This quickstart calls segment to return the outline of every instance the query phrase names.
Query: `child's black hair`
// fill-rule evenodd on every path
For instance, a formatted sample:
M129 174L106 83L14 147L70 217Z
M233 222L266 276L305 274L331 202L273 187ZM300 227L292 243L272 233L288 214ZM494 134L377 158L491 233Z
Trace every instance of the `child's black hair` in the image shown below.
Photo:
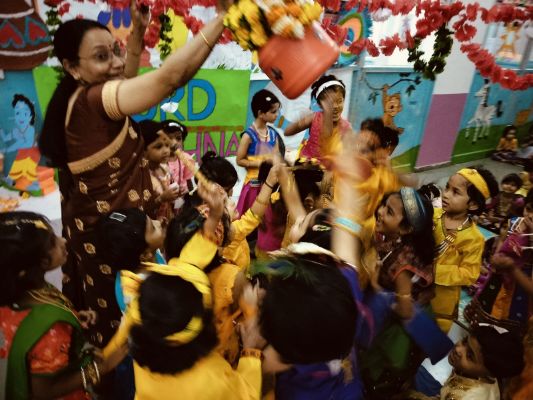
M295 257L280 258L261 266L257 264L258 270L251 272L263 271L257 275L266 276L266 293L260 305L260 328L263 337L279 354L284 363L308 364L344 358L348 355L353 346L357 308L348 282L333 259L325 255L306 254Z
M130 335L130 352L137 363L153 372L170 375L184 371L192 367L197 361L211 353L215 348L218 342L211 310L205 310L202 303L202 296L191 283L177 277L153 273L140 285L139 308L142 324L133 326ZM193 316L202 316L203 328L197 337L190 342L179 346L169 344L164 337L184 329Z
M424 185L423 185L418 189L418 193L430 201L431 201L439 197L441 197L441 192L439 188L433 183L429 183Z
M205 219L196 208L191 206L192 207L184 207L179 214L172 219L168 225L164 245L167 259L175 258L179 257L182 250L185 245L193 236L204 225Z
M319 102L323 97L323 95L329 91L339 91L345 99L346 95L346 91L344 83L334 75L324 75L321 77L311 85L311 97L315 99ZM319 94L317 99L317 92L321 85L331 81L337 81L342 85L337 85L331 86L325 89Z
M101 217L96 227L96 236L98 239L98 247L102 250L101 253L104 261L116 271L123 269L135 271L139 266L141 261L141 256L148 246L145 239L147 216L144 212L137 208L128 208L126 209L120 209Z
M255 93L251 101L251 106L252 112L254 117L257 118L260 112L266 113L270 110L273 105L277 104L281 104L280 100L271 92L267 90L263 89Z
M512 184L515 186L519 189L522 185L522 180L519 175L515 173L511 173L503 177L502 181L500 182L503 184Z
M524 350L522 341L519 335L510 331L499 333L494 326L481 325L483 326L476 325L472 330L471 335L476 338L480 345L483 358L483 364L494 378L508 378L520 374L524 367Z
M13 109L14 108L18 102L22 102L26 104L29 107L31 115L30 125L34 126L35 122L35 116L36 118L35 108L32 102L25 96L21 94L15 94L13 98L12 105Z
M2 253L0 260L0 270L2 274L0 281L0 306L8 306L17 300L25 291L39 288L44 278L44 268L50 261L50 251L55 244L56 237L47 218L39 214L26 211L17 211L13 212L0 213L0 246Z
M207 151L201 159L200 171L207 179L220 185L226 190L229 190L234 187L238 179L238 175L234 166L226 159L216 155L213 151Z
M533 172L533 159L529 159L525 160L523 166L524 164L524 171L527 172Z
M141 120L138 124L141 134L144 140L145 149L152 143L156 141L160 136L159 132L163 129L163 125L159 122L151 120Z
M378 136L380 143L381 148L397 147L399 143L399 132L392 128L385 126L381 118L368 118L361 122L361 130L365 130L373 132Z
M171 220L167 228L164 246L167 259L175 258L179 257L184 247L194 235L197 231L201 229L205 221L205 217L195 208L203 202L195 192L185 200L185 204L179 214ZM221 246L223 247L229 244L230 240L229 234L231 222L228 213L223 213L222 221L224 228L224 237ZM204 271L212 269L213 265L220 265L221 261L216 254L209 266L204 269Z
M162 129L165 133L170 135L174 134L178 132L181 133L181 138L183 142L184 142L188 134L188 131L187 127L178 121L174 120L166 120L161 122Z
M516 126L512 125L507 125L504 129L501 137L505 137L511 130L514 130L516 133L517 129Z
M434 211L431 202L419 192L418 192L423 204L425 216L424 225L416 232L410 233L403 235L401 239L403 244L412 246L415 250L415 254L419 257L421 262L425 264L433 263L434 255L435 242L433 234L433 215ZM408 230L411 226L406 216L404 208L402 208L403 218L399 225L405 230ZM401 195L397 191L392 193L389 193L384 196L380 205L375 212L377 214L379 207L386 204L388 198L392 195L397 195L401 200Z
M476 210L469 210L469 213L475 215L480 215L485 209L487 200L479 190L472 184L468 181L467 192L468 197L469 195L469 200L474 202L478 207ZM489 190L490 197L496 196L499 192L499 186L497 181L493 174L488 170L480 166L473 166L469 169L474 169L479 173L486 183Z
M388 148L392 147L395 148L398 146L399 142L399 131L395 129L385 126L384 127L380 136L380 141L383 148Z
M314 212L312 223L311 220L306 231L299 241L302 242L306 242L315 244L327 250L331 250L332 227L333 211L332 209L320 209L312 211Z

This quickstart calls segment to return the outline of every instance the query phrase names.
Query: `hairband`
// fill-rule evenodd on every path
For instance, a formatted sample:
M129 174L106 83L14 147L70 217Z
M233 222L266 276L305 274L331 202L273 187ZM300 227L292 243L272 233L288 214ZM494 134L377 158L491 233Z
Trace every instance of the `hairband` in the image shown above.
M167 127L173 127L177 128L182 132L184 132L184 127L180 124L176 122L171 122L167 123L165 128L164 129Z
M425 225L426 211L422 200L420 196L415 189L408 187L402 187L400 190L400 196L401 196L406 217L409 223L413 228L414 232L418 232L422 231Z
M461 175L471 183L483 196L487 200L490 196L490 192L488 188L487 184L483 177L481 176L477 170L469 168L463 168L456 173Z
M315 97L317 100L319 96L325 89L326 89L332 86L341 86L342 88L346 88L345 87L340 81L336 80L332 80L324 83L321 85L319 87L316 92Z
M35 219L36 220L30 219L13 219L11 220L2 221L0 225L11 226L17 226L21 224L27 224L34 225L36 228L45 230L49 231L49 227L41 220Z
M212 309L212 297L210 283L208 277L201 269L197 267L179 260L175 260L172 266L145 262L143 265L147 266L147 272L152 273L157 273L162 275L179 277L193 285L197 291L201 293L202 297L202 301L204 309ZM173 345L177 346L188 343L195 339L203 329L203 322L201 316L193 316L185 328L180 331L170 334L164 338ZM134 324L141 325L142 321L139 308L138 299L134 299L130 304L128 311L128 315Z
M203 329L203 325L202 318L198 316L194 316L189 322L185 328L180 331L164 337L164 339L171 343L171 345L177 346L189 343L196 338ZM136 325L142 325L142 320L140 314L138 300L136 297L131 302L128 309L128 315L132 322Z

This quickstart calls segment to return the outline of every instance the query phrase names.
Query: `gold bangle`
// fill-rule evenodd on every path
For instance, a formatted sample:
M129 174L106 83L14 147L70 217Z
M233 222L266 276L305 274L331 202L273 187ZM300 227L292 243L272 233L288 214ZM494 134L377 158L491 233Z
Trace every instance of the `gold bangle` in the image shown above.
M242 350L241 351L241 357L252 357L260 359L262 361L264 357L262 351L257 349L250 348L246 348Z
M404 298L411 299L412 297L411 293L405 294L400 294L397 293L394 295L398 298Z
M82 379L83 388L87 393L88 389L88 386L86 377L85 372L83 367L81 367L80 370L81 375Z
M212 50L213 50L213 47L209 42L202 31L200 30L199 32L207 46Z
M89 381L91 386L96 386L99 382L99 378L98 380L99 373L96 372L95 366L93 363L89 363L85 368L85 374Z

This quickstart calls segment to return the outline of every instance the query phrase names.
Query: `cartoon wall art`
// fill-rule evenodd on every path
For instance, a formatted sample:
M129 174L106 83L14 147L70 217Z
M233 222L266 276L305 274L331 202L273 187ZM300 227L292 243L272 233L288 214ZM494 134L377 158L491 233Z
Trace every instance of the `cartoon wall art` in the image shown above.
M356 95L350 106L350 116L354 130L358 131L362 121L368 118L382 118L385 124L399 130L399 144L392 154L392 162L395 167L412 171L415 165L425 125L430 102L427 101L433 90L434 82L429 80L422 80L420 75L405 69L398 68L391 71L377 68L368 68L363 71L358 70L353 80L355 84L353 91Z
M472 134L472 143L476 143L477 139L486 139L489 134L489 128L493 119L502 115L502 101L498 100L495 104L489 104L490 83L486 78L483 85L474 95L478 102L478 104L473 116L468 122L469 129L466 130L465 137L467 138Z
M51 49L51 41L47 27L36 10L36 4L34 0L33 6L29 6L24 0L1 0L0 5L0 70L29 70L41 64L46 60Z
M0 182L4 187L37 196L50 193L56 189L54 178L55 174L54 170L43 166L40 153L37 146L38 136L42 124L41 109L35 89L31 70L21 72L7 72L5 81L0 81L0 90L4 95L0 101L0 152L3 156L3 164Z
M403 133L404 129L396 126L394 122L394 117L402 111L401 95L399 92L390 94L388 92L389 87L386 83L382 88L382 98L383 114L382 118L385 126L395 129L399 132L399 134Z
M417 75L410 77L411 73L400 73L399 79L390 85L390 86L386 83L379 87L372 86L366 77L364 80L365 84L371 91L368 100L375 104L378 97L381 95L381 103L383 110L382 119L385 125L396 130L402 135L404 128L397 126L394 119L403 109L402 102L402 96L400 92L391 93L389 90L395 86L403 82L409 83L405 91L406 95L410 96L411 94L421 82L421 78Z
M519 32L522 28L522 24L516 21L511 23L505 24L505 31L501 37L502 43L496 54L497 58L506 59L514 61L518 61L521 59L521 55L516 49L516 44L520 37Z
M347 30L345 40L340 46L340 54L336 66L346 66L351 65L357 62L359 58L359 55L352 54L348 49L352 43L362 38L368 38L371 33L372 21L366 9L360 12L354 9L347 11L344 9L345 3L342 2L340 11L336 23L339 27Z
M517 126L521 126L526 124L530 117L533 111L533 99L528 107L524 109L520 109L516 114L513 125Z
M462 163L472 161L486 157L493 153L496 148L504 130L507 125L515 125L517 129L517 137L520 143L526 136L533 123L532 103L533 95L533 88L521 91L513 91L502 88L500 84L491 84L476 71L463 112L451 159L453 163Z

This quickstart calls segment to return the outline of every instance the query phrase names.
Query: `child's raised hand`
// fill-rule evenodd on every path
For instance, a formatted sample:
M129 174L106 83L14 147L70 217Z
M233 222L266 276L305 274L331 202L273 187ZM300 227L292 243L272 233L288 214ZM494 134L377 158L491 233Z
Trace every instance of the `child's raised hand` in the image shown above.
M77 313L78 314L78 318L83 329L89 329L89 325L94 325L96 322L96 312L93 310L88 309L90 310L82 310Z
M202 198L209 208L210 212L210 216L212 216L215 218L220 218L224 211L227 199L227 195L224 189L219 185L215 183L211 182L203 183L205 182L198 182L198 195Z
M176 200L180 195L180 190L179 186L175 186L177 187L169 187L163 191L159 197L160 201L163 202L168 202Z
M322 95L322 97L320 101L320 105L322 109L326 115L330 116L332 115L334 110L335 98L336 92L330 91L325 91Z
M240 322L238 325L239 333L241 337L244 349L263 349L266 345L265 339L261 336L260 331L258 324L257 317L256 317Z
M127 355L129 351L128 342L126 341L114 351L107 357L103 356L102 350L96 349L93 351L94 359L98 366L101 375L107 374L109 372L115 369L122 361Z
M495 254L491 259L491 265L496 268L497 273L498 272L503 272L511 270L515 268L515 264L513 260L509 257L505 256L501 254Z
M279 181L279 175L281 171L284 166L283 164L273 164L273 165L270 170L266 179L265 182L269 187L274 187Z

